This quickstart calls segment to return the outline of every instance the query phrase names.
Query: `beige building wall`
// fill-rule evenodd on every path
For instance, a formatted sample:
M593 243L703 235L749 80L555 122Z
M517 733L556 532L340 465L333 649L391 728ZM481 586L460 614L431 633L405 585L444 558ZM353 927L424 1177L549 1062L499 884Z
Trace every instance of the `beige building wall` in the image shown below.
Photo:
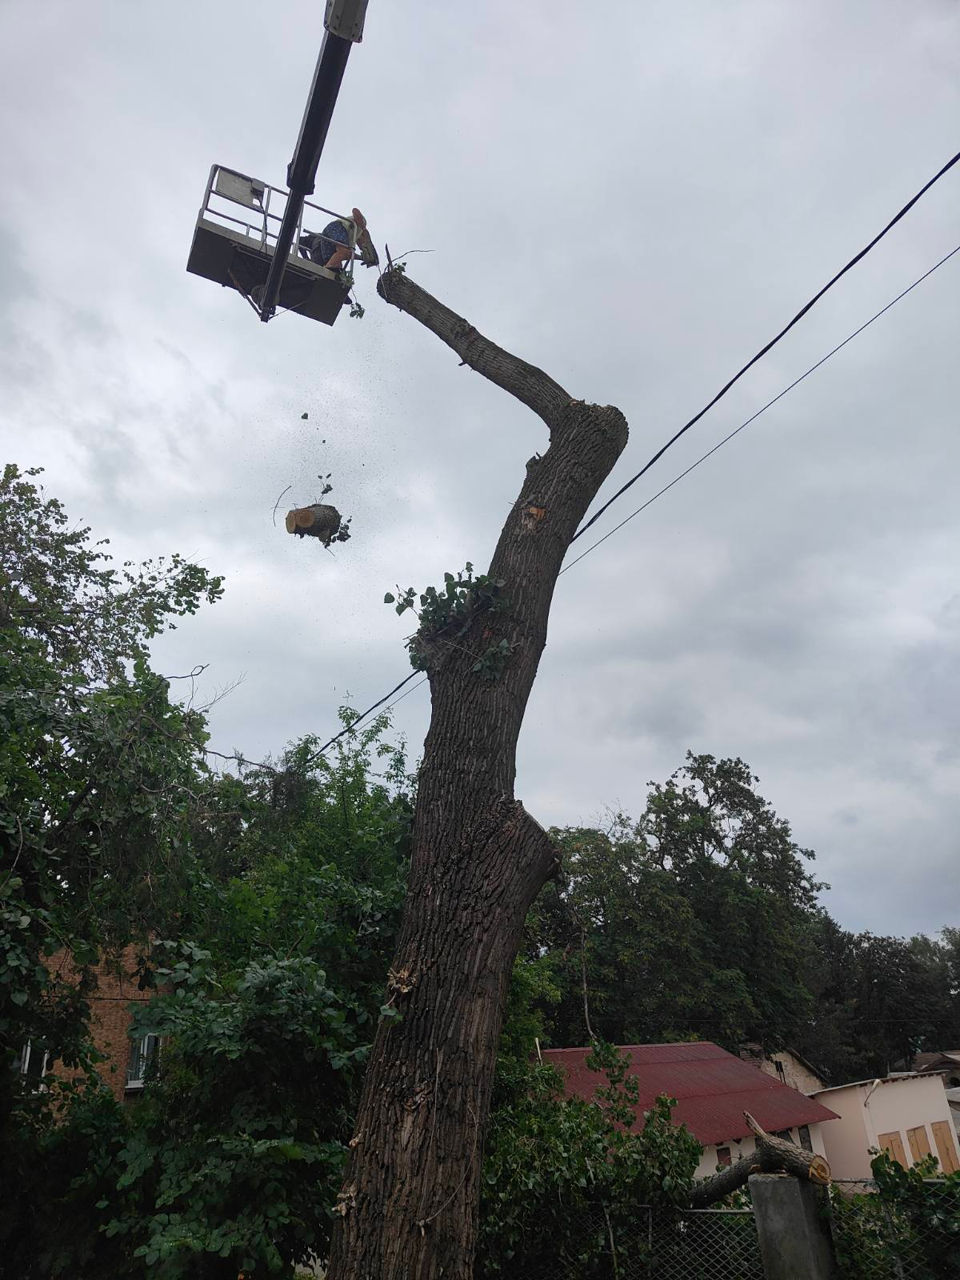
M742 1046L739 1056L764 1073L808 1096L823 1088L826 1082L788 1049L766 1053L760 1045L752 1043Z
M730 1162L734 1163L741 1157L752 1154L755 1150L755 1140L751 1135L740 1140L732 1140L726 1143L705 1147L695 1174L695 1178L704 1178L712 1176L717 1170L719 1161L718 1156L718 1146L728 1148L730 1152Z
M824 1127L825 1154L831 1166L833 1177L840 1179L867 1179L871 1177L871 1150L885 1149L908 1168L927 1152L936 1155L946 1172L960 1167L960 1149L950 1115L948 1100L939 1081L921 1076L908 1076L855 1084L819 1091L817 1099L838 1113L840 1119Z
M823 1088L825 1082L790 1052L785 1050L773 1053L759 1064L761 1070L800 1092L808 1096ZM777 1070L778 1062L783 1069L782 1074Z
M852 1085L819 1093L816 1099L837 1113L839 1118L824 1126L824 1152L834 1178L851 1179L871 1177L869 1148L877 1140L867 1134L863 1104L866 1086Z
M960 1088L956 1088L945 1092L946 1094L951 1114L955 1128L960 1136Z

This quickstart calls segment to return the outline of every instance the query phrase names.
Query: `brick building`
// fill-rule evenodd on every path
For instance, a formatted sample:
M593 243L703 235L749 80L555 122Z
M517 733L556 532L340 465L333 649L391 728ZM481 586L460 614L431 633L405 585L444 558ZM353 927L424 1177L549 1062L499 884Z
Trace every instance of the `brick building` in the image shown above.
M157 1036L147 1036L134 1044L129 1035L134 1005L149 1002L153 993L139 989L136 974L137 947L130 945L117 956L105 957L94 971L96 985L87 997L91 1010L91 1038L95 1046L106 1058L97 1068L101 1078L120 1101L136 1096L142 1089L149 1065L157 1049ZM65 1077L72 1074L46 1052L39 1054L29 1045L24 1047L20 1070L38 1080L48 1072ZM78 974L68 953L59 951L47 962L52 972L63 982L78 982Z

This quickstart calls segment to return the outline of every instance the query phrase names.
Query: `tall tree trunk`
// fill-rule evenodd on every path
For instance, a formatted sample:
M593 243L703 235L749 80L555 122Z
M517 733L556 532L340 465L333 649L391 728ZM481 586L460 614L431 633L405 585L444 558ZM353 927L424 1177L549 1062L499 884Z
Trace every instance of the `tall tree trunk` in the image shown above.
M549 448L527 463L525 481L503 527L487 576L504 583L502 607L475 606L457 629L418 635L417 644L429 676L433 709L419 778L409 885L394 962L388 977L388 1002L402 1017L381 1021L369 1062L327 1275L332 1280L468 1280L472 1274L482 1151L506 992L527 909L560 860L544 831L514 797L516 742L545 641L553 588L567 548L589 504L627 443L627 424L619 410L577 402L544 372L501 350L395 268L380 277L380 296L424 324L474 369L534 409L549 429Z

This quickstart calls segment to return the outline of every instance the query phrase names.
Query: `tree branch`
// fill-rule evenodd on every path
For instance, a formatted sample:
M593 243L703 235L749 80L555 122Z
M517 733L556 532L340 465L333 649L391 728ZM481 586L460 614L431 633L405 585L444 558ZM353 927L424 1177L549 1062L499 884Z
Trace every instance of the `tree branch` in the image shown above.
M382 274L376 287L382 298L421 322L455 352L465 364L520 400L541 417L552 432L561 410L570 404L571 396L543 371L511 354L484 337L470 323L447 307L406 276L404 272L395 268Z
M830 1165L823 1156L806 1151L792 1143L767 1134L752 1116L745 1112L744 1116L756 1139L756 1151L694 1185L690 1198L690 1207L696 1209L705 1208L744 1186L752 1173L759 1172L771 1173L782 1172L822 1185L829 1185L831 1178Z

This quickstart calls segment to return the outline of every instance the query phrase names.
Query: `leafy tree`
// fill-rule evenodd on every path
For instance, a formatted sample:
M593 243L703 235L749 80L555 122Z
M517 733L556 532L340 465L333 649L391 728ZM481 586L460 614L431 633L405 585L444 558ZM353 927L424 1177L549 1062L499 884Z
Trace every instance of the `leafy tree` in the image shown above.
M793 842L790 827L754 789L757 779L740 759L716 761L712 756L687 754L688 763L663 787L655 786L640 824L655 863L674 872L683 893L704 930L703 971L713 988L722 1020L715 1023L718 1038L729 1044L752 1038L782 1045L810 1012L810 996L802 978L809 947L809 916L822 886L811 877L804 863L814 855Z
M814 920L812 930L812 945L805 970L805 978L814 997L809 1019L799 1028L794 1045L831 1080L836 1083L863 1078L871 1069L864 1070L864 1054L855 1034L858 1018L855 973L858 962L855 935L843 929L824 911L819 911Z
M564 877L545 888L526 921L525 955L549 960L561 997L554 1007L545 1007L545 1034L557 1045L583 1044L593 1033L617 1043L698 1038L715 1040L733 1051L749 1040L769 1048L795 1047L835 1082L884 1073L897 1064L908 1065L916 1052L960 1044L960 987L955 930L946 929L940 937L892 938L843 930L816 902L821 885L806 870L811 854L795 845L788 826L756 792L756 779L742 761L688 755L686 765L662 785L653 785L643 815L636 823L618 813L605 830L574 828L552 833L564 855Z
M789 827L754 790L755 779L742 761L688 755L688 763L662 786L653 784L644 813L637 823L617 814L607 831L572 829L554 833L565 856L563 882L546 888L528 921L528 951L554 955L564 996L549 1025L555 1044L583 1044L591 1032L618 1043L698 1038L715 1040L734 1050L746 1040L758 1040L774 1047L794 1039L811 1013L811 995L804 978L811 950L817 884L803 865L810 854L793 843Z
M347 743L331 761L317 757L314 739L297 743L274 765L247 767L210 785L190 821L192 890L176 915L177 936L155 942L143 958L142 981L157 988L151 1003L138 1005L132 1034L163 1036L159 1071L135 1106L120 1110L101 1097L62 1099L67 1125L40 1124L46 1163L40 1213L22 1206L32 1226L42 1227L51 1243L47 1274L82 1274L90 1280L149 1274L180 1278L293 1273L294 1263L326 1251L340 1173L351 1135L363 1068L377 1016L396 1016L393 1008L381 1009L382 987L405 882L410 809L402 753L381 741L387 723L382 717ZM98 1144L86 1171L78 1158L85 1137ZM23 1233L23 1274L30 1277L31 1234ZM68 1239L56 1227L58 1212L74 1227ZM67 1184L46 1176L74 1169Z
M213 845L208 877L200 877L188 927L194 941L157 943L153 976L162 993L138 1013L141 1027L166 1037L160 1079L151 1087L120 1156L119 1203L106 1232L127 1235L133 1252L161 1276L235 1276L239 1270L281 1274L327 1247L336 1188L351 1134L364 1064L378 1013L393 1017L393 1009L381 1010L383 979L403 894L410 814L402 752L383 743L387 722L382 716L327 762L309 737L287 751L277 766L259 766L225 782L223 799L228 814L243 814L230 843ZM206 810L206 825L221 837L227 824Z
M304 953L251 961L238 974L213 969L209 953L185 944L168 944L169 961L156 974L170 989L141 1012L140 1025L165 1037L161 1080L147 1090L116 1159L116 1186L105 1204L107 1237L124 1236L129 1256L158 1277L236 1277L238 1271L290 1275L293 1262L325 1250L333 1191L341 1170L369 1037L370 1011L335 985L316 961Z
M180 560L116 569L86 529L70 529L64 509L15 468L5 470L2 493L0 700L0 822L4 861L0 883L5 928L0 963L2 1042L12 1061L26 1039L46 1046L79 1076L52 1079L43 1093L23 1092L14 1071L3 1071L5 1195L0 1215L5 1261L24 1277L81 1274L87 1276L232 1274L249 1262L266 1271L289 1271L292 1258L324 1245L335 1176L342 1161L403 887L410 805L399 792L403 757L379 744L381 721L331 764L314 760L316 742L301 742L279 765L214 779L203 764L204 717L170 700L168 682L150 669L147 644L174 619L219 596L221 581ZM98 1082L88 1035L90 966L108 949L150 932L173 938L144 963L143 980L161 983L143 1026L168 1036L162 1078L151 1083L140 1106L123 1110ZM60 950L79 968L79 981L59 981L48 959ZM368 778L374 750L387 755L384 782Z
M88 528L71 528L61 503L46 497L34 482L37 471L22 472L11 464L0 479L0 1052L0 1162L13 1189L28 1185L33 1149L29 1140L42 1106L21 1091L16 1060L24 1044L46 1048L70 1067L92 1066L86 1035L89 968L104 948L123 944L173 909L177 892L187 886L183 858L189 820L203 776L204 717L170 700L168 682L149 668L148 641L222 592L221 580L179 558L113 568L103 543L91 543ZM81 973L79 982L62 982L48 961L57 950L69 953ZM17 1198L8 1196L0 1232L11 1229Z
M798 1039L798 1047L811 1054L815 1053L836 1080L884 1074L896 1065L909 1066L917 1052L955 1046L960 1042L960 1002L953 975L950 929L939 939L920 936L908 939L845 932L824 914L818 921L817 943L808 978L816 996L811 1018Z
M558 1074L550 1067L512 1066L509 1073L512 1096L503 1098L493 1113L484 1168L477 1270L478 1277L515 1276L552 1266L558 1274L609 1275L611 1246L616 1248L620 1267L628 1261L625 1242L636 1239L635 1222L638 1205L667 1210L686 1203L702 1149L686 1130L671 1124L670 1110L675 1100L661 1097L647 1114L639 1133L634 1128L638 1088L636 1079L627 1075L628 1058L612 1047L598 1042L587 1063L598 1075L594 1101L563 1098Z
M943 1176L934 1157L926 1157L907 1169L883 1153L878 1154L870 1164L876 1187L872 1193L852 1195L834 1192L831 1203L832 1231L840 1273L851 1280L869 1280L878 1275L907 1275L918 1280L958 1280L960 1270L960 1172Z
M618 1044L686 1038L702 1004L701 927L670 872L650 865L644 848L625 819L617 818L609 831L570 829L553 833L564 856L565 880L547 886L527 920L528 953L552 956L563 996L547 1022L551 1043L568 1046L587 1043L593 1033Z
M127 671L136 659L147 661L149 640L176 626L172 619L195 613L202 601L214 602L222 593L222 579L178 556L113 567L106 539L91 543L89 527L72 527L61 501L48 497L32 479L43 472L37 467L24 471L8 463L0 481L0 628L30 638L56 672L86 687L102 686Z

